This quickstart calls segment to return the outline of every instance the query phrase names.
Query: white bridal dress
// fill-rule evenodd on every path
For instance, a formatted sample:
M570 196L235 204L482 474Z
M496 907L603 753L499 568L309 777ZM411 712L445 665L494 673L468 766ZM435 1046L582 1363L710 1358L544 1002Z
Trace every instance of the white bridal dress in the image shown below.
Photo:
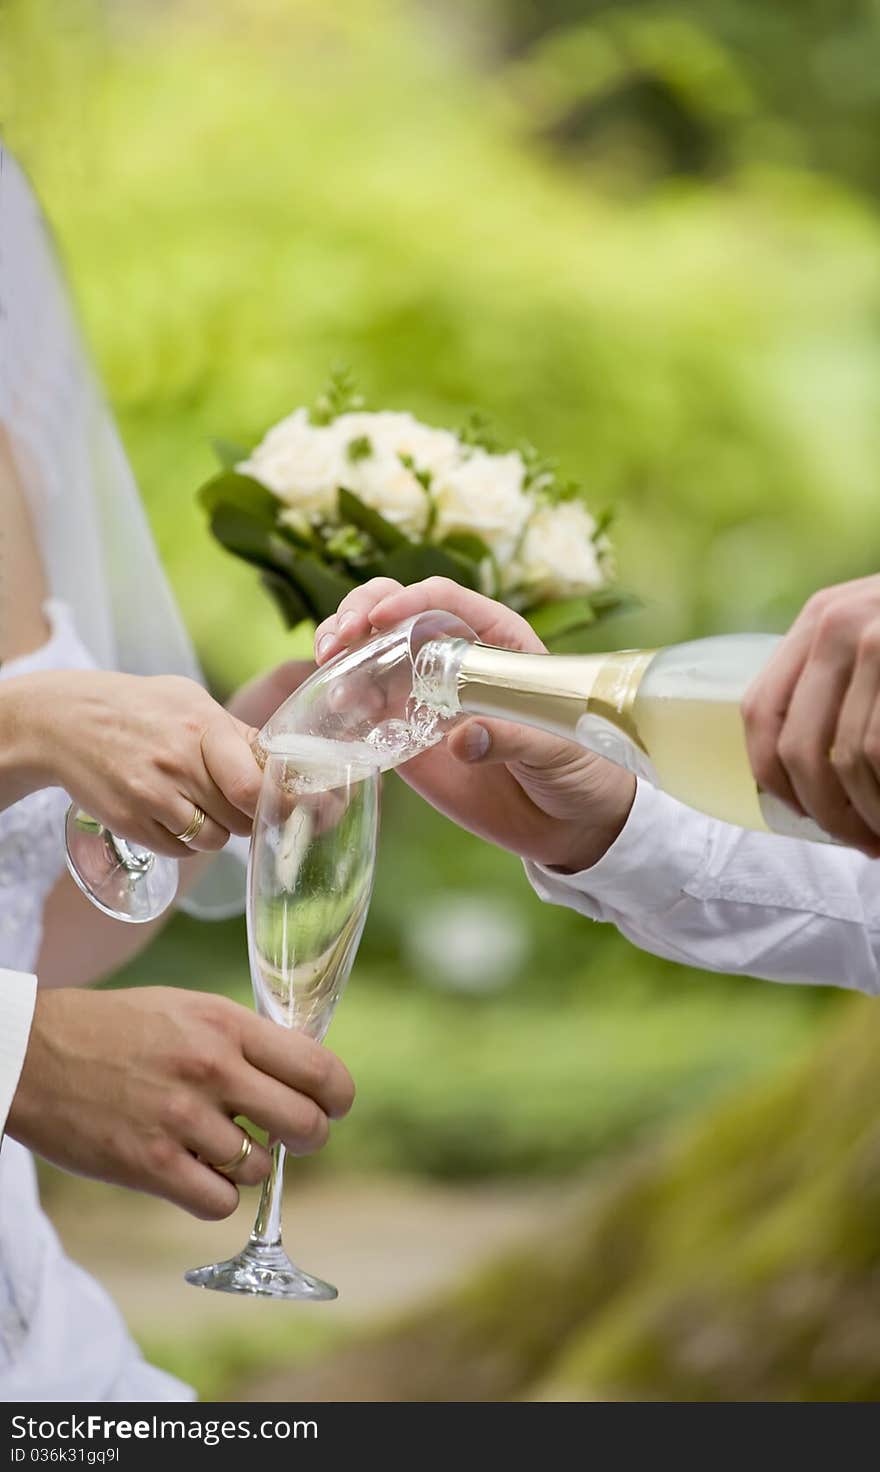
M52 597L46 608L51 634L42 649L0 667L0 680L35 670L98 666L141 674L170 673L199 677L198 665L164 577L127 461L83 349L46 225L23 172L0 141L0 427L8 439L37 533ZM7 1401L150 1401L193 1399L190 1389L144 1362L112 1302L98 1284L66 1257L39 1203L32 1159L15 1141L5 1138L0 1153L0 1399ZM40 947L43 906L64 865L62 828L68 797L58 789L37 792L0 814L0 1127L4 1124L26 1045L33 991L32 976ZM237 859L220 856L193 911L216 916L242 908L243 874Z
M38 1199L33 1159L21 1145L6 1137L0 1152L0 1398L5 1401L174 1401L194 1398L185 1385L144 1362L114 1304L97 1282L65 1256ZM35 969L41 939L42 907L65 866L61 839L68 797L60 788L39 791L0 813L0 967L28 973ZM52 629L48 642L36 653L0 666L0 679L39 669L88 668L94 663L78 636L68 606L53 601L45 608Z

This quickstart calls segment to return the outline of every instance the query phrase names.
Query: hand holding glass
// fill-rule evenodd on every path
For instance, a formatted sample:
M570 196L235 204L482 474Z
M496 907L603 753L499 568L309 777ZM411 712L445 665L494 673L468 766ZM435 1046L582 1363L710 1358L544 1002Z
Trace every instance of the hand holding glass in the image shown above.
M417 616L342 653L322 667L281 706L261 732L256 752L262 761L275 739L297 733L332 741L367 745L369 761L386 771L435 744L456 721L419 707L412 697L416 658L427 642L442 638L475 640L473 631L453 615L434 610ZM68 865L78 885L102 912L134 924L155 920L173 901L178 885L178 862L118 837L74 804L68 810L66 832Z

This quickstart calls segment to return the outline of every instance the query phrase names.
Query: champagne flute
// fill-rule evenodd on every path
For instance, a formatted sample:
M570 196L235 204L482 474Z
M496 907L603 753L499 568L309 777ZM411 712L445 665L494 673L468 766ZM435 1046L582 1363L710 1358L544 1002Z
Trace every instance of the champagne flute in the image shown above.
M441 713L420 703L412 693L420 649L433 640L477 639L472 628L445 611L427 611L336 656L307 680L268 721L257 742L260 760L267 753L275 737L295 732L339 742L366 742L372 749L372 759L384 772L435 744L462 717L459 710ZM66 819L67 865L80 888L103 913L135 924L155 919L172 903L178 887L178 862L115 836L102 824L72 803Z
M262 788L252 836L248 878L247 922L251 975L257 1011L282 1026L301 1030L318 1042L324 1038L353 964L367 913L373 880L378 826L379 773L370 747L354 748L313 737L295 735L273 740L266 757ZM230 1260L190 1270L185 1276L190 1284L226 1292L290 1299L333 1299L338 1289L298 1268L288 1257L282 1242L281 1215L285 1147L277 1142L271 1148L271 1170L263 1188L253 1230L245 1247Z

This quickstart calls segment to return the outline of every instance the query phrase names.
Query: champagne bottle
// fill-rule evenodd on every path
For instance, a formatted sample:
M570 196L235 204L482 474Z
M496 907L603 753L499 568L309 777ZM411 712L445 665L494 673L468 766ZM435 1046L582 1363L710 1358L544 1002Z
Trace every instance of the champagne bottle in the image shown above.
M779 642L775 635L745 634L709 638L656 650L632 650L585 656L522 653L457 639L437 639L425 645L417 658L414 697L447 715L466 713L513 720L564 736L633 771L691 807L742 827L818 841L833 842L814 822L758 788L748 761L740 704L745 691Z

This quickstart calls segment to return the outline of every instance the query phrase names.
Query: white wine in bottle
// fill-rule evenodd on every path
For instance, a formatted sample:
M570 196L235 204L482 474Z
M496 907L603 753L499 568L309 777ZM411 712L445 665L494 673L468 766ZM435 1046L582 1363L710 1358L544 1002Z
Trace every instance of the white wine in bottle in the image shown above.
M744 634L710 638L653 651L625 651L594 655L543 655L506 650L460 640L437 639L423 646L416 663L415 699L448 715L467 713L518 721L567 737L633 771L691 807L739 826L824 842L833 841L817 825L757 787L747 756L740 704L744 693L779 641L774 635Z

